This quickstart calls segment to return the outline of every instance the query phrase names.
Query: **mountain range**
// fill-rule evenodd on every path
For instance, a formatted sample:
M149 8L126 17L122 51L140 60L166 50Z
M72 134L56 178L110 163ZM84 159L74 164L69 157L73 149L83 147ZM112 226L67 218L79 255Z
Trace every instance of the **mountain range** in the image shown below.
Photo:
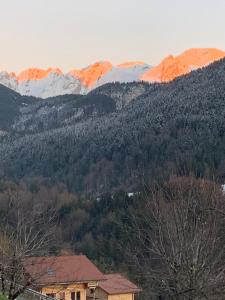
M146 63L140 62L126 62L115 66L111 63L107 61L97 62L87 67L80 70L76 69L72 70L67 73L63 73L59 68L49 68L45 70L36 68L31 68L23 71L17 75L15 73L11 73L4 71L0 72L0 83L22 95L32 96L45 99L45 98L68 94L85 94L98 87L108 83L118 82L123 83L142 81L153 82L167 82L186 74L193 70L206 66L215 61L225 57L225 52L214 48L192 49L186 51L180 55L176 56L171 55L167 57L157 66L152 67Z
M214 176L224 183L225 175L225 121L225 60L222 59L205 67L165 83L148 83L143 81L126 83L108 83L98 87L91 91L86 95L63 95L46 99L22 96L13 90L0 85L0 145L0 178L6 178L16 180L30 180L35 177L45 178L50 183L57 183L62 182L73 192L85 194L99 194L121 188L131 191L138 191L138 185L143 178L148 181L166 177L175 174L183 175L192 172L198 176ZM201 62L205 65L205 59Z
M51 68L44 70L43 69L31 68L23 71L17 75L14 73L9 73L5 71L0 72L0 83L23 95L32 96L45 99L51 97L68 94L86 94L93 89L103 84L117 81L122 82L126 82L139 81L142 74L143 74L151 68L148 65L140 62L132 62L115 66L114 66L109 62L103 61L101 62L97 62L81 70L72 70L68 73L64 73L58 68Z

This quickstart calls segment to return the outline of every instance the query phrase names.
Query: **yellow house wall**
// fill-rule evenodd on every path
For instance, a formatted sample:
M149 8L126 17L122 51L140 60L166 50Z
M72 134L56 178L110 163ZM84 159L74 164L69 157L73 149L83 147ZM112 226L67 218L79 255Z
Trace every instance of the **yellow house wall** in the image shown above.
M100 288L97 288L95 293L96 299L105 300L134 300L134 294L130 293L124 294L112 295L108 295L105 291ZM87 290L87 296L90 296L90 294Z
M71 292L76 292L80 291L81 296L81 300L86 300L86 288L85 284L74 284L66 286L60 285L49 286L47 287L43 287L41 291L44 295L54 293L56 294L56 298L59 299L60 299L60 294L61 292L65 292L65 300L71 300Z
M110 295L108 296L108 300L132 300L134 299L134 295L130 293L128 294L124 294L114 295Z

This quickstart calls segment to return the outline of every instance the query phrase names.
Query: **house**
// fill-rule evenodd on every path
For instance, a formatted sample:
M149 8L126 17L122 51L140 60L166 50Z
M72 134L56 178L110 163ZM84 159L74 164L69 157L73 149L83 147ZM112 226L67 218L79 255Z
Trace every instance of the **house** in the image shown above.
M100 282L99 283L98 287L96 289L95 295L95 299L108 300L134 300L135 295L141 291L137 286L121 275L119 274L106 274L108 275L104 275L105 280ZM91 296L90 299L92 299ZM89 292L88 295L89 297Z
M85 255L72 255L70 256L33 257L27 258L24 265L27 273L30 275L33 280L36 290L42 294L51 298L55 298L59 300L93 300L91 299L100 300L133 300L136 293L140 291L135 285L120 275L118 274L104 275Z

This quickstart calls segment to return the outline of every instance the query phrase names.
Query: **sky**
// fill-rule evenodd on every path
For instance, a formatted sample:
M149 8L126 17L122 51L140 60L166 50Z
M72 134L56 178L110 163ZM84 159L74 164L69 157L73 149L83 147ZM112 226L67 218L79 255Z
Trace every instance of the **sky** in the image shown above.
M198 47L211 47L225 50L225 0L219 0L82 0L0 0L0 18L1 22L0 31L0 70L5 70L18 72L29 67L38 67L42 68L53 67L58 67L65 71L86 66L96 61L108 60L115 64L127 61L143 61L152 65L156 65L167 55L172 54L176 55L189 48Z

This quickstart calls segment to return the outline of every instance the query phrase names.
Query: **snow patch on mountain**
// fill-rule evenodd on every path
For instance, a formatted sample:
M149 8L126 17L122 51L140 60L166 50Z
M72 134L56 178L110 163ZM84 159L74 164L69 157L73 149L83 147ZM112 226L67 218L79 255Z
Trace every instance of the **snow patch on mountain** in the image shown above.
M79 94L81 91L81 85L80 80L68 74L61 74L57 72L52 71L45 77L41 79L37 80L24 80L19 82L18 85L18 90L21 95L26 95L33 96L45 99L45 98L68 94Z
M0 72L0 84L1 84L13 90L18 92L18 84L16 76L14 73L9 73L5 71L1 71L3 72Z
M110 62L106 61L100 61L88 66L89 67L84 68L81 70L76 70L76 69L69 72L69 74L80 80L84 88L84 91L88 92L88 91L92 90L95 85L96 81L103 77L106 74L112 70L113 66Z
M123 83L138 81L140 81L140 77L151 68L149 65L142 63L144 64L141 64L129 65L125 67L121 65L114 67L107 73L98 80L95 85L95 88L105 84L108 83L118 82Z

